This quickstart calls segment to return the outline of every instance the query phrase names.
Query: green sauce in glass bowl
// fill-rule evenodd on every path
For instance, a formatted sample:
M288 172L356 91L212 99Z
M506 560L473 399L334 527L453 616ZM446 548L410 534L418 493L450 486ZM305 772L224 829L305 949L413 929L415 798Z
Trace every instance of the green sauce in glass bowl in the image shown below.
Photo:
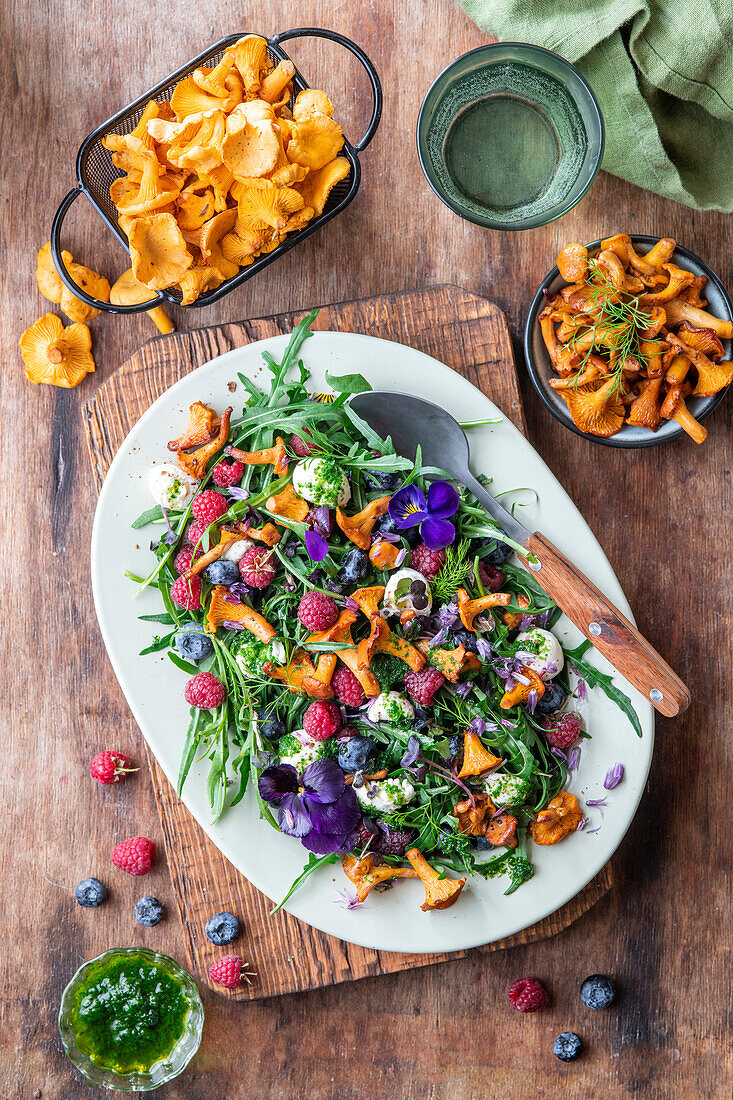
M72 1061L91 1082L107 1088L130 1092L151 1090L173 1079L185 1068L200 1044L203 1021L203 1008L194 981L170 957L143 948L111 950L83 965L64 991L59 1017L59 1027L65 1051Z

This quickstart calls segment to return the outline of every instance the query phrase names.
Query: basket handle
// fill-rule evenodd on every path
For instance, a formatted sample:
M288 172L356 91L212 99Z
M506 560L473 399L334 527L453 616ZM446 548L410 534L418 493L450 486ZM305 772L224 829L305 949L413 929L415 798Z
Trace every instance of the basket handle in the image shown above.
M373 97L373 107L371 119L361 140L353 145L353 149L360 152L364 150L374 137L381 118L383 102L381 83L376 70L370 59L359 46L350 39L334 31L318 28L306 27L286 31L274 36L270 41L276 45L292 39L310 36L317 37L336 42L355 55L364 68L370 81Z
M76 284L69 273L63 260L60 239L61 231L65 218L76 199L86 191L78 185L70 191L62 201L53 219L50 239L52 256L59 276L68 289L78 298L88 305L109 313L120 314L132 314L146 312L165 299L158 291L148 301L132 305L116 305L93 297Z

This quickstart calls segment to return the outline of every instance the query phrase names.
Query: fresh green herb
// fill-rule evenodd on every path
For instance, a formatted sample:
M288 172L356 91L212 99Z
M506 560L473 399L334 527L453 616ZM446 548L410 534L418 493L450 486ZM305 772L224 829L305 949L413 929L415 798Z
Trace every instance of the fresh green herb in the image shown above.
M591 687L599 687L627 716L638 737L642 737L643 733L639 719L629 697L614 684L612 676L604 673L583 659L583 655L591 647L591 643L587 640L574 650L565 649L566 658Z
M471 566L468 556L470 542L465 538L451 546L447 547L445 560L432 585L432 593L434 601L450 602L451 598L467 577Z

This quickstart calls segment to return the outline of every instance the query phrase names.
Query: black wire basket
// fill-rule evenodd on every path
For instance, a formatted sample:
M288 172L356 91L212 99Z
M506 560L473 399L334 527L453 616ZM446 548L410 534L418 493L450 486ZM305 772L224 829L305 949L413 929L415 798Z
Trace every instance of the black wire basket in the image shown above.
M128 314L142 312L164 301L181 306L182 293L171 288L154 292L148 301L134 305L117 305L94 298L75 283L67 270L62 257L61 234L65 218L76 199L83 193L123 247L128 250L127 238L119 226L117 210L110 197L110 185L123 173L113 164L111 154L101 143L111 133L125 135L134 130L149 100L168 100L175 85L201 66L215 66L228 48L241 38L241 33L223 38L106 121L86 138L79 149L76 162L77 184L63 199L54 218L51 231L51 252L60 278L74 295L89 305L109 313ZM358 154L366 148L376 133L382 113L382 89L376 69L366 54L350 39L333 31L308 27L283 32L267 40L268 55L275 63L290 59L281 47L281 43L296 38L312 36L336 42L356 56L366 71L372 89L373 103L371 119L362 138L353 145L346 137L340 154L351 162L350 174L332 189L323 212L302 229L291 234L273 251L257 258L248 266L216 288L202 294L188 306L199 307L210 305L252 277L309 236L345 209L356 195L361 179L361 171ZM293 79L293 97L310 86L296 67Z

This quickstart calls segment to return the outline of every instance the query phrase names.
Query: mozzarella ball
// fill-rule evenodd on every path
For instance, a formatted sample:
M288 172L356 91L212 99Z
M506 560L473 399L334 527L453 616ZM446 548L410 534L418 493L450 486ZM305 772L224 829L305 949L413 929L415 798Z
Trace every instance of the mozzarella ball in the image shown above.
M523 665L536 673L542 679L546 681L553 679L564 668L564 654L559 641L550 631L538 627L534 627L518 635L516 641L520 644L520 648L516 653L516 659Z
M296 493L304 499L316 505L324 505L330 508L342 507L350 501L351 493L349 482L346 476L340 469L336 461L326 457L312 457L299 462L295 467L293 473L293 487Z
M413 610L420 615L429 615L432 605L432 598L429 581L423 574L411 568L398 569L392 574L385 588L382 604L385 611L389 614L397 614L407 611ZM420 591L421 598L414 597L410 590L414 582L425 586L424 597Z
M390 814L413 799L416 792L412 784L406 779L393 778L380 781L366 781L362 786L353 788L359 801L366 807L379 813Z
M381 693L373 699L368 709L368 716L371 721L376 722L385 721L403 728L408 728L415 713L415 708L405 695L396 691L388 691Z
M184 472L177 466L170 463L162 463L151 468L148 474L148 486L155 502L164 508L182 512L192 500L199 486L199 482Z
M250 539L242 539L229 544L224 552L221 556L221 560L226 560L235 562L239 562L248 549L250 549L254 544Z

